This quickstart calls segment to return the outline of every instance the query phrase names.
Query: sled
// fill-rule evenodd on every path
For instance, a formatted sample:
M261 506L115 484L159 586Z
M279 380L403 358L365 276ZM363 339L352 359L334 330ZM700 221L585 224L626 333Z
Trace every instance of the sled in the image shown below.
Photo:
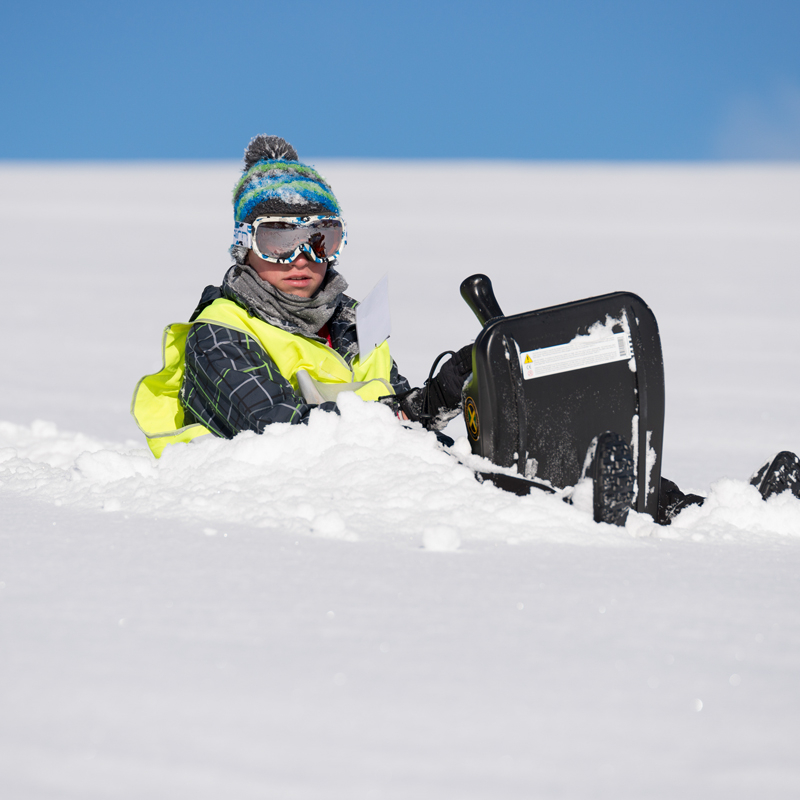
M655 317L643 300L633 293L617 292L507 317L503 316L486 275L474 275L462 282L461 293L483 326L473 348L473 375L464 392L464 416L472 451L501 467L515 467L521 476L564 488L577 484L592 440L604 431L615 431L626 439L634 451L636 485L633 509L657 517L665 409L663 364L659 333Z

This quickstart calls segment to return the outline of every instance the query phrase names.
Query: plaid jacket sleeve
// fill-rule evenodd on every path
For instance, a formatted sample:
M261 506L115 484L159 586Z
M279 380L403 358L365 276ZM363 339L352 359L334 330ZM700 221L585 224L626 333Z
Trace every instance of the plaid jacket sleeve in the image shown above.
M278 422L305 423L313 406L308 404L296 393L258 341L245 333L210 323L201 323L193 326L187 338L185 355L186 367L181 393L181 402L190 415L220 437L231 438L240 431L249 430L261 433L267 425ZM335 410L335 403L324 403L321 407L327 410Z

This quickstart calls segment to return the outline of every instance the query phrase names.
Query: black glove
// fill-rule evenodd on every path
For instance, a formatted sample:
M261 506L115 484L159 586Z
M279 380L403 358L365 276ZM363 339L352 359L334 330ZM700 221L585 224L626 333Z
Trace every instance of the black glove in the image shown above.
M439 429L457 414L460 408L463 387L472 370L472 344L462 348L445 362L435 377L430 377L423 389L413 389L409 392L396 398L400 408L410 420L421 422L426 428ZM439 361L440 356L434 363L431 374Z
M428 402L433 412L444 409L452 410L460 406L464 384L472 371L472 351L473 347L471 344L463 347L444 363L435 377L429 379L427 386Z

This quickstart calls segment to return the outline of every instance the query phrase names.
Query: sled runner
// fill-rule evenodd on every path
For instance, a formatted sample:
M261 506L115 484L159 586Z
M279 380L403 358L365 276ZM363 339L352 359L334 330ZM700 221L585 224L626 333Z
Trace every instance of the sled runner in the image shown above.
M465 391L464 416L473 452L503 467L515 466L522 477L547 481L560 489L578 483L591 440L606 431L616 431L633 447L636 483L633 508L657 517L664 420L664 375L659 333L655 317L642 299L631 293L618 292L504 318L486 275L474 275L462 282L461 293L484 327L473 348L473 376Z

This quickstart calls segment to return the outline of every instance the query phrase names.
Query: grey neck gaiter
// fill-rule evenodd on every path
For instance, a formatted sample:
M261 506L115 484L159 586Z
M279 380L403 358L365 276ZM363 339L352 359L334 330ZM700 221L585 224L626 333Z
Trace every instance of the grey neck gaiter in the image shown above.
M329 266L320 289L312 298L305 298L285 293L260 278L253 268L248 265L235 264L228 271L223 280L222 288L225 295L243 305L253 315L272 325L291 332L298 332L310 338L321 340L318 331L331 319L348 284L341 275Z

